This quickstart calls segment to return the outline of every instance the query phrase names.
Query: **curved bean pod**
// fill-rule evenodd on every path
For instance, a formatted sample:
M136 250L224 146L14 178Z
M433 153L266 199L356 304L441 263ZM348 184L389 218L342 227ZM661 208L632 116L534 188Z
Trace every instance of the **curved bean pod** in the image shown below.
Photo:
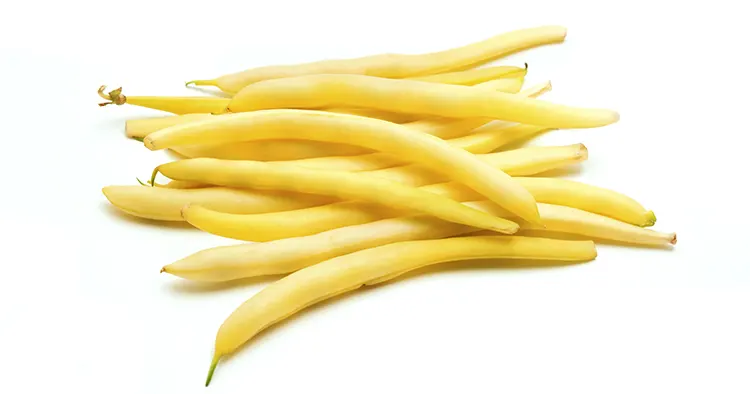
M333 59L293 65L281 65L260 67L226 75L210 80L198 80L187 82L202 86L215 86L228 93L234 94L246 86L263 80L324 73L370 75L389 78L402 78L429 75L466 68L499 58L518 51L542 45L563 42L568 31L562 26L542 26L504 33L487 39L464 46L437 52L416 55L406 54L382 54L349 59Z
M399 275L422 267L445 262L478 259L533 259L582 262L594 259L597 253L594 243L590 241L572 241L512 236L483 236L400 242L372 248L333 258L295 272L267 286L240 306L226 319L217 332L214 353L206 383L208 385L220 359L236 350L240 346L268 327L310 306L327 299L356 289L362 286L389 280Z
M609 189L566 179L555 179L554 184L541 178L527 177L515 177L517 181L527 189L532 190L537 201L567 206L610 217L624 222L643 227L653 226L656 222L656 217L653 211L648 210L635 200L625 195ZM581 198L582 194L588 198Z
M227 108L229 112L242 112L285 108L322 109L329 107L347 107L368 108L386 111L454 118L488 118L554 128L588 128L604 126L619 121L618 112L606 109L575 107L522 97L512 94L473 87L398 79L391 79L357 75L320 74L307 76L269 80L250 85L235 95Z

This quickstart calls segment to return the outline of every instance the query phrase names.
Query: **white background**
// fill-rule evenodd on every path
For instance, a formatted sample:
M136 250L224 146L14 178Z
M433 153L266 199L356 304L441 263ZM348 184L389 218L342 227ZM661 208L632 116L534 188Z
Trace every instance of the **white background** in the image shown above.
M748 82L747 39L750 33L740 2L596 1L429 1L200 2L125 1L15 2L0 12L0 99L2 146L0 321L0 392L152 393L423 392L440 393L750 393L749 255L747 202ZM390 52L418 53L460 45L517 28L559 23L570 29L566 44L536 49L505 59L502 64L529 65L528 83L552 79L554 89L545 99L569 104L612 108L621 112L621 122L601 129L558 131L534 142L538 144L586 143L591 158L569 177L626 192L657 213L659 230L678 232L679 244L671 251L600 246L598 259L590 264L548 269L507 269L475 264L469 269L435 270L328 302L266 332L219 366L211 387L202 387L217 329L226 316L267 282L253 281L227 286L201 287L158 273L161 266L203 248L232 243L181 225L161 225L128 218L112 210L99 190L109 184L132 184L168 158L124 137L124 120L157 113L132 107L96 107L98 85L124 86L126 95L200 94L182 87L184 80L211 77L253 66Z

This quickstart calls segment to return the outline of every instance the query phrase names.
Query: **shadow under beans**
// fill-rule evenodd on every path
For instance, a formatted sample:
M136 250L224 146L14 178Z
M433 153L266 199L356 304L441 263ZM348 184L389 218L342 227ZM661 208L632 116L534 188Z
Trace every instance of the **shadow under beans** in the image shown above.
M310 306L267 328L242 345L233 353L222 358L222 362L230 362L233 358L247 350L255 341L262 341L265 336L272 335L277 330L282 329L296 320L327 306L331 303L347 300L356 297L364 297L368 292L377 291L382 291L389 286L408 280L414 277L439 274L445 274L452 271L481 271L549 269L560 269L570 266L583 264L587 262L569 262L538 260L528 260L484 259L478 260L459 261L437 264L421 268L404 274L391 280L370 286L362 286L357 289L325 300Z

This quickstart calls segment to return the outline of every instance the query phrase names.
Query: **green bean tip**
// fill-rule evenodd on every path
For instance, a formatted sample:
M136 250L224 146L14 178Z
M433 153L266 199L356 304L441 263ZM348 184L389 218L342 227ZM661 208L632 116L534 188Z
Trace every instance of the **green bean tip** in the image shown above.
M211 363L205 383L206 388L210 383L219 360L219 357L214 357Z

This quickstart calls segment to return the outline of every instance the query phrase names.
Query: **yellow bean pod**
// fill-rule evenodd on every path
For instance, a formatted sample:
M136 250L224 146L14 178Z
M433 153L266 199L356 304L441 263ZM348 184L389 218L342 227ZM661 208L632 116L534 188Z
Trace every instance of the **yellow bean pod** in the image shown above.
M295 272L267 286L240 306L226 319L217 332L214 353L206 383L207 386L220 359L233 352L263 330L314 304L363 286L381 282L422 267L445 262L478 259L524 259L583 262L595 259L597 254L594 243L590 241L572 241L512 236L462 237L443 239L400 242L359 251L327 260Z
M552 182L542 178L526 177L516 177L515 179L525 188L532 191L537 201L572 207L610 217L624 222L643 227L653 226L656 222L656 217L653 211L648 210L635 200L625 195L612 190L571 180L561 179L556 179ZM581 198L582 194L588 198Z
M348 59L333 59L293 65L281 65L260 67L226 75L210 80L196 80L188 82L199 86L215 86L228 93L233 94L245 87L256 82L272 79L315 74L354 74L369 75L390 78L403 78L428 75L464 69L505 56L518 51L547 44L563 42L568 31L562 26L543 26L518 30L502 34L464 46L437 52L416 55L408 54L384 54Z
M379 120L351 115L335 114L319 111L279 109L227 115L214 119L174 126L151 134L144 139L144 145L152 150L170 148L175 146L205 143L211 141L218 143L225 142L286 138L306 139L326 142L347 143L409 158L413 162L422 164L453 179L458 180L527 221L536 223L539 219L536 203L531 195L508 175L484 162L468 152L454 147L442 139L423 133L417 133L405 126Z
M544 231L548 231L575 234L595 239L608 240L637 245L655 246L672 245L677 243L676 233L665 233L647 229L583 210L565 206L545 204L540 204L539 209L545 226ZM524 222L521 229L542 230L540 227Z
M321 109L328 107L350 107L369 108L386 111L454 118L488 118L554 128L588 128L604 126L619 121L619 114L613 110L593 108L580 108L522 97L513 94L472 87L409 80L380 78L360 75L344 75L321 74L308 76L268 80L247 86L233 97L228 107L229 112L242 112L284 108Z
M465 206L446 197L383 179L366 175L334 171L309 170L287 165L246 161L228 161L204 158L182 160L160 165L154 172L153 180L157 171L172 179L211 183L232 187L279 190L332 196L337 198L367 201L390 207L430 214L445 220L455 222L508 234L518 231L518 224Z

